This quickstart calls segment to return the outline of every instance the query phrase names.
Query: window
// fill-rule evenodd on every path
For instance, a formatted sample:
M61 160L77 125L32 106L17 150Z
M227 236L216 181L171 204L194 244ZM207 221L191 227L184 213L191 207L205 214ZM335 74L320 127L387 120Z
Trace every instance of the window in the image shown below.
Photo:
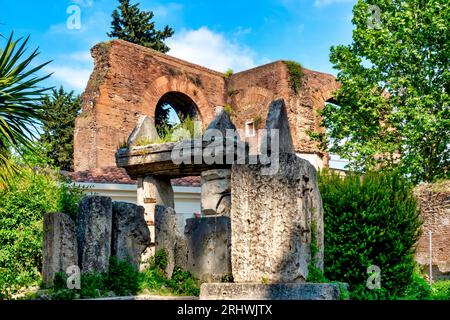
M252 137L256 135L255 124L254 126L254 121L247 121L245 125L245 129L246 137Z

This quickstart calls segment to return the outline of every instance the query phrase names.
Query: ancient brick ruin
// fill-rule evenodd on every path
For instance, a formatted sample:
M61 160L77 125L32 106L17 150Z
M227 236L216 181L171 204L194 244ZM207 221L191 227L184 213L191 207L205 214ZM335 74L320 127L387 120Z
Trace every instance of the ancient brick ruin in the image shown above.
M292 133L295 151L318 167L327 166L329 156L320 151L316 143L309 138L308 131L321 132L320 121L317 113L331 97L337 86L334 76L314 71L303 69L301 90L295 91L290 82L290 73L284 61L278 61L232 75L226 78L224 74L143 47L119 40L97 44L91 51L95 61L95 69L91 76L83 97L82 111L76 122L74 148L75 171L82 171L106 167L115 166L114 155L119 145L127 139L141 115L154 117L158 106L165 102L170 103L177 111L194 116L206 126L213 119L216 106L230 105L233 109L233 120L236 126L243 129L254 122L265 123L269 102L282 97L288 106L288 116Z
M434 280L450 279L450 252L449 248L450 238L450 181L446 180L432 184L423 184L416 187L415 194L418 199L419 204L424 223L421 237L418 242L416 261L423 266L425 272L429 275L430 257L430 245L431 247L432 275ZM430 237L430 230L431 232L431 240Z

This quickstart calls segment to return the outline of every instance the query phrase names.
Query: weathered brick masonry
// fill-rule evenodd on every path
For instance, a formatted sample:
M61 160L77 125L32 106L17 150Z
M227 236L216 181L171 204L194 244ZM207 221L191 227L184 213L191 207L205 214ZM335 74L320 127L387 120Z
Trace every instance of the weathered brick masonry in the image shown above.
M76 121L75 136L75 171L81 171L104 167L115 166L114 155L118 147L128 136L134 127L140 115L155 116L156 107L162 96L169 92L179 92L189 97L196 104L202 124L206 125L213 119L215 106L231 105L233 109L233 121L242 129L247 121L253 121L258 115L264 124L269 102L274 99L284 98L288 107L288 115L296 152L303 154L317 155L322 165L327 165L328 155L320 152L318 146L308 136L308 130L318 132L322 130L317 112L331 96L337 87L336 79L331 75L304 69L301 89L297 95L290 86L289 72L284 62L278 61L249 70L234 74L226 79L223 74L143 47L119 40L97 44L91 51L95 61L95 67L83 96L82 112Z
M431 184L425 184L418 186L415 190L415 194L418 199L422 216L424 220L423 233L418 243L416 259L419 263L425 267L424 271L428 272L429 268L429 257L430 252L429 247L429 231L432 231L432 256L433 276L434 280L446 278L450 278L450 179L439 183Z

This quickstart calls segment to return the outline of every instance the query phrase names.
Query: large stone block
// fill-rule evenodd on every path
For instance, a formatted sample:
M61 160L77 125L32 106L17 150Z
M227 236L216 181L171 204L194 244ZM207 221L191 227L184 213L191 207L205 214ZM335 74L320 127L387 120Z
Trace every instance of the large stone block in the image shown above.
M128 146L136 146L134 145L144 142L139 140L143 139L145 141L150 142L157 141L159 138L155 125L155 119L151 117L147 116L140 116L138 120L137 124L128 138L127 142Z
M204 282L221 281L221 277L231 275L231 232L230 217L218 216L216 217L208 217L196 219L189 219L186 221L185 234L188 251L188 260L187 267L193 274Z
M66 272L67 268L73 265L78 265L77 242L75 228L75 222L67 215L63 213L45 213L43 221L43 261L42 276L45 287L52 287L55 273L60 272Z
M200 300L335 300L340 299L340 290L339 285L335 284L301 283L271 284L267 285L255 283L205 283L201 285L200 294Z
M83 273L98 272L104 272L108 270L111 253L112 225L112 202L111 198L102 196L86 196L80 201L79 210L77 218L77 232L79 264Z
M131 262L138 270L141 262L141 256L145 250L150 244L150 232L144 217L144 208L131 203L123 202L113 202L112 207L113 218L112 227L112 255L115 256L120 260L125 260Z
M231 208L231 170L225 169L213 169L213 170L202 171L201 180L202 184L201 191L201 201L202 213L206 215L218 215L229 216Z
M163 250L167 253L168 263L166 270L166 273L170 278L176 265L184 269L186 267L187 257L186 247L184 237L178 230L177 226L176 213L174 208L157 205L155 213L155 251Z
M323 268L323 213L321 197L319 192L315 168L307 161L300 158L294 154L283 153L279 155L279 169L274 175L267 175L261 174L263 165L233 165L232 172L232 208L231 212L232 232L232 267L235 282L252 282L259 283L264 279L270 282L302 282L307 279L308 265L311 260L310 245L313 231L315 236L318 252L315 258L317 268Z

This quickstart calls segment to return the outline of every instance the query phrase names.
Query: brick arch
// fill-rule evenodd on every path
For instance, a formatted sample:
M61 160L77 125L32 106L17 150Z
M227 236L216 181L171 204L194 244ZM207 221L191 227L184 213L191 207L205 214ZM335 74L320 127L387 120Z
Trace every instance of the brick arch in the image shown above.
M233 106L235 106L236 112L238 116L234 118L237 126L243 127L246 121L253 119L256 116L260 116L264 123L267 116L268 111L268 107L270 103L274 98L273 93L266 89L258 86L254 86L243 90L237 93L233 100Z
M166 76L161 76L149 84L146 89L144 95L144 104L146 108L146 113L154 118L157 105L162 96L170 92L179 92L184 94L187 96L196 104L199 117L203 124L205 126L205 121L209 119L211 111L207 100L201 88L200 88L187 79L182 79Z

